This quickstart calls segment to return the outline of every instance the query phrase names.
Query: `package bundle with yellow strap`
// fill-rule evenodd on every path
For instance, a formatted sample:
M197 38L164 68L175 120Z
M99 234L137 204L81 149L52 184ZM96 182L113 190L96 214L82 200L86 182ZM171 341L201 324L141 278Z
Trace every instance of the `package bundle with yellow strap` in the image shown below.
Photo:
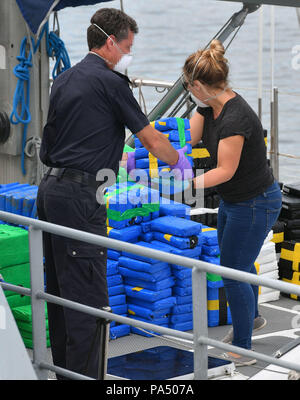
M167 137L173 147L177 150L186 146L187 150L185 154L190 162L191 166L193 166L192 148L190 143L191 139L189 119L175 118L171 118L166 118L151 122L151 125ZM131 177L136 176L136 178L143 175L147 179L149 183L154 179L170 179L170 169L168 165L151 154L142 144L138 138L135 138L135 166L136 170L134 176L131 172Z
M279 262L279 275L281 280L299 285L300 285L300 242L290 241L285 241L282 245L281 254ZM296 300L300 300L299 296L292 294L290 295L282 293L284 295Z

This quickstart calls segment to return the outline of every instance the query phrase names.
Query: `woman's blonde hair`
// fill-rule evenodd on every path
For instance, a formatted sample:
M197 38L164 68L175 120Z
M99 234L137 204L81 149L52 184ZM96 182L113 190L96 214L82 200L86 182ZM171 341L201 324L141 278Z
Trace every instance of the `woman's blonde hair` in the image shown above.
M184 80L191 85L195 80L199 80L202 83L217 88L228 84L228 72L229 74L228 60L224 57L225 51L224 47L219 40L213 40L210 44L210 48L203 50L199 50L189 56L186 61L183 68Z

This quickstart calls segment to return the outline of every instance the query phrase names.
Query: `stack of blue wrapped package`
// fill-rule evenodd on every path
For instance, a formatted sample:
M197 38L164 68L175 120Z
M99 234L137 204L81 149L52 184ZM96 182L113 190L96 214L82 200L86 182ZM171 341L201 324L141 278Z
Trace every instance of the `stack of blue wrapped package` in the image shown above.
M220 251L218 243L218 234L216 229L214 228L209 227L205 225L202 225L203 247L202 255L201 255L200 259L207 262L215 264L220 264L219 259Z
M179 149L187 146L186 155L193 167L192 147L190 143L191 139L190 128L190 124L188 119L175 118L171 117L172 118L166 118L156 121L150 123L156 129L162 132L168 139L175 149ZM138 170L142 170L148 181L159 177L163 177L165 173L169 174L170 169L167 164L153 156L142 144L138 138L135 138L135 168ZM141 171L136 171L137 176L141 176ZM134 179L134 174L130 176Z
M123 182L109 187L104 197L107 210L107 226L118 229L122 229L134 224L138 224L141 222L151 220L159 215L159 192L155 190L152 190L145 186L129 182Z
M170 265L166 263L150 258L125 252L122 252L122 256L119 258L120 272L124 278L126 295L127 296L128 312L132 318L163 326L168 327L169 321L168 315L170 311L171 307L175 305L176 300L172 295L172 286L174 286L174 278L172 275ZM165 249L161 243L149 242L141 242L135 244L142 246L164 251ZM151 336L152 331L148 333L132 326L131 332L146 336Z
M223 280L221 276L208 273L207 276L207 305L208 327L230 324L232 323L231 315L229 306L227 302ZM220 265L220 250L218 244L218 235L216 229L203 225L202 232L204 242L203 243L203 251L200 257L201 260L217 265Z
M0 210L5 211L24 216L33 218L37 218L36 207L36 200L38 188L37 186L26 184L19 184L18 182L0 185ZM0 223L6 223L5 221Z
M115 260L107 259L107 280L109 300L109 304L111 308L113 313L127 317L127 306L126 301L125 290L123 282L122 277L119 272L119 263ZM126 335L130 333L130 329L129 325L119 324L114 321L112 321L110 325L110 339L115 339L121 336Z
M202 225L196 222L181 218L170 216L165 216L155 220L151 224L155 240L151 243L161 243L164 247L165 251L174 254L196 259L201 255L203 239L201 233ZM175 283L172 289L173 295L176 299L176 305L171 309L169 327L173 329L184 331L193 329L192 298L192 273L191 269L177 265L172 264L171 267L173 276L175 279Z

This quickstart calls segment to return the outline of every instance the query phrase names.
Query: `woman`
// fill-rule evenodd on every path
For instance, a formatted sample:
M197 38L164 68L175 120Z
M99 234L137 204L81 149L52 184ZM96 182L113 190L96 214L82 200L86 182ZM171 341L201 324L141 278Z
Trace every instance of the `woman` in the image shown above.
M205 188L216 186L221 199L218 216L218 237L221 257L219 264L238 270L256 274L254 263L269 232L279 216L281 205L281 191L268 165L262 125L256 114L242 97L228 86L228 63L224 55L225 51L223 45L217 40L213 40L209 49L198 51L187 58L183 70L184 83L198 107L190 122L191 128L192 146L202 140L210 153L215 167L194 179L194 188ZM251 349L251 338L253 329L261 329L267 321L258 314L258 287L245 283L224 278L224 285L231 312L233 328L222 341L247 349ZM228 359L234 361L236 365L250 365L255 363L256 359L229 352L222 355Z

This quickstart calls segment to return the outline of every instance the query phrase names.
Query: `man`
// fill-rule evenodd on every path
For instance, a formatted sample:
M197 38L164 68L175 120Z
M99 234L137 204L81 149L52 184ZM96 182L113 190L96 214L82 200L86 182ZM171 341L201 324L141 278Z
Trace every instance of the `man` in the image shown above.
M62 74L54 81L51 92L48 119L44 129L40 155L41 161L51 168L40 184L37 201L39 219L100 235L106 236L106 205L96 203L96 190L103 182L96 181L97 171L110 168L117 175L124 145L126 125L152 154L180 171L191 168L182 151L175 151L164 135L152 128L136 101L128 84L128 78L116 70L123 71L127 67L134 36L138 31L136 22L124 13L115 9L104 8L97 11L91 19L91 24L86 32L90 52L82 61ZM44 233L44 244L47 292L74 301L98 308L109 305L106 281L106 249L86 243ZM98 348L89 353L96 327L96 321L94 317L52 304L48 304L48 311L50 338L54 365L97 378Z

